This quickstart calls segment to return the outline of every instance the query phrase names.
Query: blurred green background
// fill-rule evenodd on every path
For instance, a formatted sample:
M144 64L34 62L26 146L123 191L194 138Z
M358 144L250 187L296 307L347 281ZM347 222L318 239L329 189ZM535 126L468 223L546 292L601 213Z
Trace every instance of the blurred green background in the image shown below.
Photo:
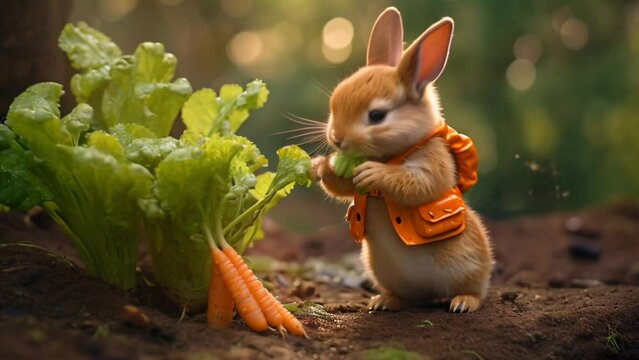
M451 16L457 23L448 67L438 82L446 119L454 128L473 137L480 155L480 181L467 197L472 206L491 218L596 205L614 197L639 199L639 1L551 0L502 1L494 0L361 1L317 0L75 0L70 20L86 22L109 35L128 54L142 41L161 41L178 59L178 76L188 77L195 89L262 78L272 93L266 107L255 113L241 132L255 141L271 159L276 148L299 140L274 133L300 127L283 116L288 113L324 121L328 110L328 92L341 80L364 64L366 43L371 26L382 9L394 4L403 14L406 42L410 42L441 16ZM302 232L341 222L344 206L330 203L318 188L298 190L274 213L277 220ZM313 144L304 147L312 152Z

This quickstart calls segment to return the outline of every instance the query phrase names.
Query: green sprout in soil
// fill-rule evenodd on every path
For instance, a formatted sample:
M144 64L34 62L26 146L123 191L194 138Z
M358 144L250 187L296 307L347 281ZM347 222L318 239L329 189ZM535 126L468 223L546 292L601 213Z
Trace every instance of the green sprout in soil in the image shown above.
M621 338L620 337L616 330L609 326L608 331L608 335L604 337L605 342L606 340L606 345L610 348L613 353L617 354L621 352L621 348L620 343Z
M434 324L429 320L424 320L424 321L414 326L417 328L429 328L434 326Z
M22 247L30 249L35 249L43 252L47 254L47 255L72 268L75 266L69 259L64 256L45 248L34 244L29 242L18 242L16 243L12 243L0 244L0 250L11 247Z
M479 360L484 360L482 356L479 355L476 351L472 350L461 350L461 353L467 355L471 356L476 359Z
M110 329L108 324L101 324L97 326L93 335L94 340L95 339L102 339L108 337L110 333Z
M283 304L284 308L290 312L295 315L307 315L316 317L327 320L332 318L335 316L332 314L327 312L323 306L312 301L305 301L301 303L295 303Z

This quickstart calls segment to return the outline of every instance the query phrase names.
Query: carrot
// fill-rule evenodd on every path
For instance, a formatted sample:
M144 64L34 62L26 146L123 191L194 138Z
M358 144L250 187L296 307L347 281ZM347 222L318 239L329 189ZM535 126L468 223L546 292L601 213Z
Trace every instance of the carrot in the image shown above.
M213 261L211 267L211 276L208 297L207 322L210 327L217 329L226 328L230 326L233 316L234 303L230 293L227 287L224 283L220 269Z
M286 330L282 325L284 320L278 310L278 306L282 306L269 291L265 289L262 283L257 278L252 271L246 264L238 253L232 247L227 245L221 248L231 262L238 270L242 278L253 295L261 309L269 325L279 331L281 335L284 335Z
M242 278L255 298L262 310L270 326L279 330L280 334L284 335L284 328L293 334L299 336L308 337L301 323L287 310L280 303L270 292L264 288L262 283L257 278L252 271L245 263L239 254L230 246L226 244L221 247L223 251L231 262L238 270Z
M309 338L303 326L296 317L282 306L279 306L279 311L284 320L284 327L291 333L297 336Z
M231 262L224 252L217 248L212 246L211 251L214 262L219 268L222 278L230 293L235 303L238 312L249 328L257 332L265 331L269 328L263 313L252 294L248 289L241 277L239 272Z

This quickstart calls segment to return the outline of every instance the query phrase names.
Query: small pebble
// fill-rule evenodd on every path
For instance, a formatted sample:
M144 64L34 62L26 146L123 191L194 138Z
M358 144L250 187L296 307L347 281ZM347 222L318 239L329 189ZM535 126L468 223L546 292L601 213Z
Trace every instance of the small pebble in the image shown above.
M577 231L583 227L583 220L581 217L577 216L572 216L566 221L565 226L566 230L569 232L573 233Z
M572 279L570 282L570 286L576 288L587 288L600 287L606 285L600 281L596 279Z
M504 292L501 294L501 298L502 302L515 302L516 299L520 297L521 293L522 292L512 291L506 291L508 292Z
M576 236L571 237L569 248L570 255L573 259L582 260L589 260L594 261L598 260L601 254L601 250L600 245L592 241L591 239L576 235Z
M598 239L600 236L600 232L597 230L587 226L583 219L578 216L573 216L567 220L565 224L565 228L568 233L591 239Z
M122 319L127 323L139 327L147 327L150 323L148 316L140 310L137 306L131 305L124 305L122 308L121 315Z
M284 288L288 288L291 286L291 282L290 279L286 276L280 273L277 273L275 276L275 280L278 285Z

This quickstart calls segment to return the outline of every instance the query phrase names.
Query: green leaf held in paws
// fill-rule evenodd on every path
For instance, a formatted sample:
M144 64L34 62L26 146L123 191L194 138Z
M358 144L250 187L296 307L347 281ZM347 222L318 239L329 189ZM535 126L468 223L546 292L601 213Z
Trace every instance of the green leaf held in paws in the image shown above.
M366 159L363 157L352 157L347 155L343 153L337 153L334 158L334 168L337 175L346 179L349 179L353 177L353 170L358 166L365 162Z

